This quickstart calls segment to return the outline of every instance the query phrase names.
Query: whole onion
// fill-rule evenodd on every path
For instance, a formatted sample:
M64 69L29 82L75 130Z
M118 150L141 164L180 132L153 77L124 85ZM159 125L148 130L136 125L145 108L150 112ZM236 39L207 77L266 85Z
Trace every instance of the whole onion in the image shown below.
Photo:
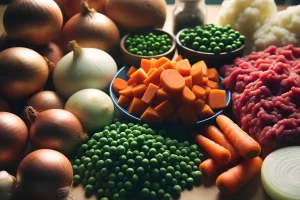
M62 35L64 39L64 44L66 52L72 50L68 46L68 42L75 39L77 43L82 47L92 48L96 48L100 49L109 53L114 53L117 48L118 48L120 40L120 36L119 31L117 27L113 21L104 15L96 12L94 9L89 8L87 2L83 1L81 5L82 7L82 12L72 17L65 25L62 31Z
M3 23L5 30L9 36L26 42L34 45L38 45L45 44L56 37L59 33L62 27L63 21L62 13L58 5L52 0L13 0L8 6L4 12L3 19Z
M11 167L21 161L23 155L24 155L28 142L28 131L27 127L23 121L18 116L8 112L0 112L0 167L0 171L7 168Z
M28 47L28 45L21 41L20 41L17 39L12 38L8 36L6 32L3 32L1 36L0 37L0 51L2 51L9 48L14 47Z
M46 82L48 77L49 71L47 63L45 59L40 55L36 52L30 49L21 47L13 47L0 52L0 95L8 99L21 99L25 98L34 93L40 90Z
M35 94L27 100L27 106L31 106L32 107L38 112L42 112L46 110L53 109L64 109L65 101L61 96L56 93L52 91L42 91Z
M81 9L80 2L83 0L66 0L66 5L65 3L64 9L66 13L66 15L70 18L77 14L81 12L82 8ZM105 9L105 6L107 2L107 0L88 0L89 5L93 8L98 12L103 13Z
M17 173L17 177L18 184L16 192L16 196L21 198L16 199L45 200L59 200L66 199L69 194L69 188L72 182L73 175L73 171L72 166L69 160L62 154L56 151L48 149L41 149L33 152L29 154L23 159L18 168Z
M9 112L10 111L10 107L7 101L8 100L6 100L2 97L0 95L0 112Z
M70 155L77 148L79 144L87 139L87 134L83 132L82 126L79 120L71 113L65 110L61 109L52 109L48 110L38 113L35 109L30 106L25 108L25 112L27 117L31 122L30 131L30 143L34 149L52 149L60 152L66 155Z
M64 56L63 52L58 45L52 42L47 43L49 44L39 46L33 49L37 52L44 57L46 57L48 60L56 65L59 60Z

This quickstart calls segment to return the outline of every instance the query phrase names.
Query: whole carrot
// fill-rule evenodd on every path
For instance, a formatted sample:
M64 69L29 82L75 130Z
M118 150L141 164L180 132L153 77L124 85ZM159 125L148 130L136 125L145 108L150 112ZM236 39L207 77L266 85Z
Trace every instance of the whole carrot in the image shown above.
M223 147L211 140L201 135L195 135L195 139L196 143L202 147L210 156L218 162L222 164L226 164L230 162L231 158L231 155L229 151Z
M199 165L199 169L205 176L210 177L214 177L222 168L226 166L225 164L221 164L214 160L215 159L209 158L208 158Z
M231 161L229 161L233 164L236 164L240 159L241 158L239 154L232 145L231 143L226 137L220 130L219 128L213 125L210 125L205 128L204 132L209 139L213 140L213 141L227 149L229 151L231 155Z
M259 144L236 124L230 119L226 116L222 115L219 115L216 119L216 121L220 128L228 139L232 144L239 154L243 157L247 159L255 158L256 157L260 154L261 150L261 148Z
M230 169L218 176L216 180L216 184L219 190L227 194L233 194L235 193L246 184L249 182L258 175L260 174L261 169L263 161L260 157L256 157L256 158L244 160L243 162Z

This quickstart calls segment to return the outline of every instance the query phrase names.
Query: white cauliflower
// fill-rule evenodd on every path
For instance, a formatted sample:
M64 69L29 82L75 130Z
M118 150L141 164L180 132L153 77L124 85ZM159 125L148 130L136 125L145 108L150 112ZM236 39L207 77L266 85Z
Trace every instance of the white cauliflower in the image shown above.
M291 6L284 10L279 12L266 20L263 26L260 27L254 34L254 45L253 50L256 51L264 50L271 45L274 45L279 47L291 44L298 46L300 45L300 5L296 6Z

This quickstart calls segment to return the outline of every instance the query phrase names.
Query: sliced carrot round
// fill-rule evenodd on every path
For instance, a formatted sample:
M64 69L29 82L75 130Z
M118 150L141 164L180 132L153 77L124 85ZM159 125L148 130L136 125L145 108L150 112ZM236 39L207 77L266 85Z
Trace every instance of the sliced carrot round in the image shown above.
M162 72L160 77L160 81L163 88L171 93L179 93L184 89L185 85L185 79L175 70L171 69L167 69Z
M115 92L119 92L121 90L125 89L128 85L126 81L120 78L115 78L115 80L113 82L113 88Z

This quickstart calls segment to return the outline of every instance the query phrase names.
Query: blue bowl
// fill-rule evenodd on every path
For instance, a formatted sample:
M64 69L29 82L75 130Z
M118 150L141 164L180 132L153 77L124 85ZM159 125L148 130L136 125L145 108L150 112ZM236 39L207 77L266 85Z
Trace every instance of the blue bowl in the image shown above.
M119 94L116 93L113 89L112 84L115 78L120 78L124 80L128 80L128 78L127 73L130 67L126 66L119 70L113 79L109 87L109 93L115 107L118 116L126 120L136 123L146 123L139 118L131 114L117 103L118 102ZM216 120L214 119L219 115L223 113L226 108L223 109L215 110L214 111L214 115L211 116L207 118L201 120L194 124L184 125L159 124L153 124L152 127L160 128L177 130L192 129L196 129L209 123ZM226 90L226 103L227 107L230 103L231 99L231 94L229 90ZM223 80L220 76L219 83L219 88L221 89L225 89L222 85L222 80Z

